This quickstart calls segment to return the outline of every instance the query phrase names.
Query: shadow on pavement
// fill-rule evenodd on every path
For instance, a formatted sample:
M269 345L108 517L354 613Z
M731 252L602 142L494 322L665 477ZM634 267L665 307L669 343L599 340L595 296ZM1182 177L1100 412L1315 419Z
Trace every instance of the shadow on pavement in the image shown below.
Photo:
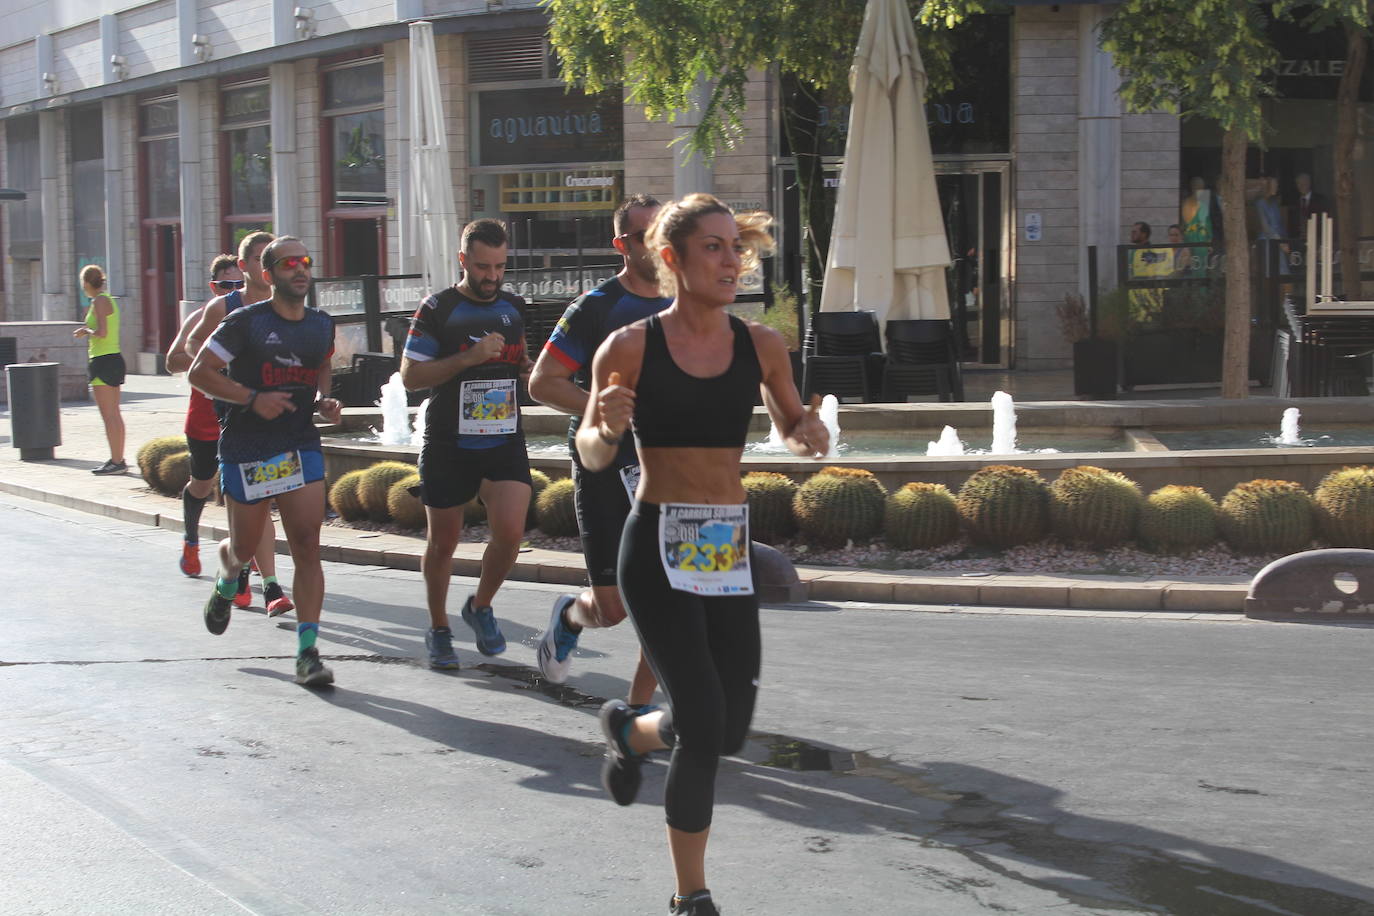
M1374 914L1374 889L1253 852L1215 845L1129 823L1078 815L1056 806L1061 790L991 770L955 762L930 762L918 768L861 753L827 749L788 737L755 733L744 753L752 762L723 761L716 796L717 804L733 804L815 831L808 839L808 851L825 853L838 838L826 834L893 834L923 847L957 851L976 866L1053 893L1080 906L1215 916L1262 914ZM912 862L892 861L885 864L948 890L977 891L978 881ZM662 781L645 771L645 790ZM1205 789L1250 794L1246 790L1201 786Z
M368 716L441 746L433 752L443 754L458 752L507 761L543 773L521 779L519 785L538 791L600 799L602 793L596 782L601 742L578 742L517 725L468 718L427 705L335 686L331 689L309 690L310 694L336 707ZM291 676L281 672L258 668L240 668L242 673L290 682ZM569 761L566 765L551 761Z

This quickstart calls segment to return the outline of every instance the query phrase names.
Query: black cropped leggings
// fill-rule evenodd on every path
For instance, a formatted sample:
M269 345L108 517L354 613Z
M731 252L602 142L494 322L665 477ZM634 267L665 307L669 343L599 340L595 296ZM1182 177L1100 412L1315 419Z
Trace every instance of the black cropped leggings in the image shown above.
M626 521L618 561L619 585L626 608L650 663L669 700L676 743L672 753L665 791L666 820L669 826L686 832L700 832L711 825L715 778L719 755L736 753L744 744L755 704L761 655L758 604L756 595L705 597L670 589L658 547L659 505L636 502Z

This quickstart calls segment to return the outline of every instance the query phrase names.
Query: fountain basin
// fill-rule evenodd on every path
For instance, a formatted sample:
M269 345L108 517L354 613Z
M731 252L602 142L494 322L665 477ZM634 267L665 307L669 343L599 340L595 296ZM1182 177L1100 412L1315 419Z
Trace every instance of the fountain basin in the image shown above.
M842 405L839 416L842 437L875 431L908 443L906 455L831 458L819 461L745 454L744 469L780 471L801 482L825 464L867 468L890 490L912 481L940 483L955 491L974 471L992 464L1013 464L1037 470L1051 481L1064 468L1088 464L1122 472L1147 492L1170 483L1203 486L1218 499L1238 483L1258 478L1290 479L1312 490L1328 472L1349 465L1374 464L1374 446L1356 445L1188 449L1172 447L1153 432L1198 434L1239 426L1252 436L1276 435L1285 408L1301 408L1305 440L1331 427L1353 428L1362 423L1374 429L1368 398L1275 399L1254 398L1238 401L1216 400L1100 402L1031 402L1017 405L1018 443L1023 447L1059 438L1113 443L1115 450L1094 449L1054 454L974 455L925 457L926 442L936 441L944 425L956 426L963 442L984 448L992 439L992 410L982 403ZM408 446L388 446L336 438L330 432L364 431L381 425L376 409L349 408L339 426L322 429L328 478L389 458L414 461L419 449ZM523 408L526 436L565 437L568 417L545 407ZM552 453L532 455L530 464L555 479L569 474L570 460L553 439ZM770 422L762 408L755 411L750 442L766 439Z

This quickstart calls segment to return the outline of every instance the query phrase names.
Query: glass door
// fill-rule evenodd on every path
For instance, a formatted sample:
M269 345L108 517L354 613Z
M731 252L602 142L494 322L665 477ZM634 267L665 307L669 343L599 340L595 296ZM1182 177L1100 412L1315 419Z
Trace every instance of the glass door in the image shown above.
M1009 163L936 162L937 189L953 261L947 273L950 309L962 361L970 365L1010 367L1013 361L1012 345L1013 337L1009 277L1010 258L1009 231Z

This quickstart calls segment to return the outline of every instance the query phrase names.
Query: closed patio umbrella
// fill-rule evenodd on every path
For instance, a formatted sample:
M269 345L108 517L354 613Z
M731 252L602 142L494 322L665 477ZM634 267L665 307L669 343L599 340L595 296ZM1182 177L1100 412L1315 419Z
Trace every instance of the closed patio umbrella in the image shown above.
M415 208L423 282L427 292L438 291L455 280L459 230L451 176L446 121L441 95L432 24L426 20L410 23L410 89L412 142L410 178Z
M848 138L821 301L821 311L873 310L881 326L887 319L949 319L945 272L951 260L937 193L924 101L927 82L906 0L869 0L850 76L853 97Z

